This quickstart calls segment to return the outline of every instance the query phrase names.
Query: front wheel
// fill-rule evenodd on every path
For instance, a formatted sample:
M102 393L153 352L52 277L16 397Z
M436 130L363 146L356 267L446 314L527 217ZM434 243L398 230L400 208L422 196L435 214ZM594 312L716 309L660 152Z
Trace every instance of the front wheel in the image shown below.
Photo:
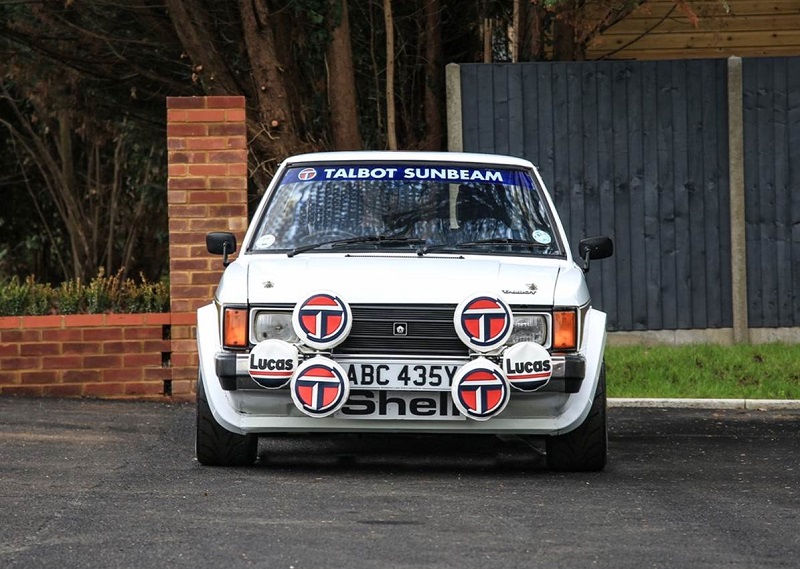
M252 434L242 435L228 431L217 422L212 413L205 392L202 377L198 377L197 386L196 421L196 458L201 464L211 466L250 466L256 461L257 455L258 437Z
M579 427L565 434L549 437L546 442L546 458L548 467L554 470L563 471L600 471L605 467L607 458L606 384L605 375L605 368L603 363L600 371L600 375L596 391L589 414Z

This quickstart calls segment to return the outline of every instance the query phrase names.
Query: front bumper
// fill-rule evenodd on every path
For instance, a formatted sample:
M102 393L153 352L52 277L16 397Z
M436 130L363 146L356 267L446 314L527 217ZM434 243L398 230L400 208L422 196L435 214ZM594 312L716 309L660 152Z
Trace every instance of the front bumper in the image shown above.
M200 379L204 384L210 407L216 421L226 429L240 434L257 433L361 432L452 433L555 435L571 431L581 424L589 412L598 381L604 352L606 315L596 310L589 310L583 330L582 351L578 357L562 358L549 391L540 390L533 393L513 392L505 411L487 421L394 420L352 419L336 416L316 418L303 415L293 404L288 389L239 388L240 379L250 381L235 354L231 357L221 350L218 330L217 313L212 304L198 310L197 338L200 361ZM236 388L223 390L223 385Z
M244 353L226 352L217 352L214 356L214 368L222 389L226 391L247 390L259 391L263 389L254 383L248 374L248 355ZM585 377L586 371L586 358L581 355L567 355L563 356L552 356L553 374L549 382L538 392L573 393L578 393ZM352 358L333 358L341 364L347 364ZM390 358L376 358L375 361L390 360ZM464 364L470 360L464 360Z

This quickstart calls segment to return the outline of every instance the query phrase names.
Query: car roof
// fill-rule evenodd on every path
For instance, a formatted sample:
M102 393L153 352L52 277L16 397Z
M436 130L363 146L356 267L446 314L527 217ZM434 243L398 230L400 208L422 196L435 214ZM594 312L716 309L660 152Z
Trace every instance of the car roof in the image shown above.
M533 168L533 164L527 160L511 156L491 154L453 152L394 151L342 151L340 152L323 152L298 155L286 158L284 162L285 166L327 162L333 163L362 162L413 163L421 162L444 163L487 164L495 166L505 166L527 168Z

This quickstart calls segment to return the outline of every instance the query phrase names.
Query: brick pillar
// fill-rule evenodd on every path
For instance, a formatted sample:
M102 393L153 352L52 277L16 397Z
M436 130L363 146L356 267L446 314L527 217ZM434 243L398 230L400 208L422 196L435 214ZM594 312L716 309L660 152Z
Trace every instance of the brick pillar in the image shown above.
M221 257L211 255L206 251L205 236L210 231L230 231L236 234L238 244L242 240L247 222L247 158L244 96L215 96L211 97L167 97L169 243L170 267L172 378L172 394L178 398L186 398L192 393L197 376L196 325L195 311L212 300L222 271Z

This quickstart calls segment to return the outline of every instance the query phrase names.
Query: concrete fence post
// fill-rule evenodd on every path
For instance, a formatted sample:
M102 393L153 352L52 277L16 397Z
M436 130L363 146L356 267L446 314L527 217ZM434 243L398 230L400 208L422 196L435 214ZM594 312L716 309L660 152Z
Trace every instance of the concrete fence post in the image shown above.
M748 320L746 223L745 213L743 103L742 58L738 57L729 57L728 62L728 115L730 206L731 246L732 302L733 336L734 343L750 343Z

